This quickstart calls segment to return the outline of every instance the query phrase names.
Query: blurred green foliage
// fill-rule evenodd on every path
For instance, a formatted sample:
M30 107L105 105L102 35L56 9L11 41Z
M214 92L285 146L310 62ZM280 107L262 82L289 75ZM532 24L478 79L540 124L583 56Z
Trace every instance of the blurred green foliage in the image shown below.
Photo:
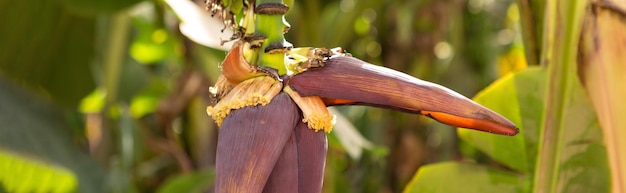
M2 25L0 32L0 52L2 75L10 77L18 84L27 86L39 92L42 96L49 98L62 105L70 107L75 107L83 96L95 87L95 82L89 65L95 53L95 17L86 17L71 13L68 9L54 2L42 0L38 1L11 1L5 0L0 3L0 13Z
M161 0L124 0L102 1L54 0L18 1L0 0L0 129L0 155L9 156L0 161L0 167L9 160L38 161L42 173L58 171L57 166L63 168L63 175L78 178L76 192L175 192L181 188L204 188L203 184L212 179L210 170L213 166L217 128L204 112L204 108L211 103L207 90L219 74L219 65L226 51L208 48L193 42L181 35L176 14ZM326 0L322 1L296 1L286 18L293 28L286 35L287 40L297 46L342 47L354 56L378 65L383 65L450 88L467 96L472 96L502 75L526 67L525 55L521 53L520 18L511 0L403 1L387 1ZM460 142L454 129L419 116L365 107L338 107L338 111L352 122L364 137L374 143L375 148L366 149L360 158L350 156L333 133L329 139L329 148L324 187L324 192L398 192L403 190L422 165L439 162L471 159L496 161L520 172L531 169L535 149L515 146L516 150L503 155L507 148L487 151L482 155L484 148L467 141ZM476 170L504 175L502 181L511 184L517 182L510 172L501 172L488 165L458 164L471 170L451 174L485 181L488 176L476 177ZM517 145L528 144L537 136L526 135L508 139ZM438 168L446 172L458 166L446 163L429 167L418 176ZM516 117L509 117L529 130L537 123ZM535 112L534 105L518 104L524 117ZM45 192L65 192L66 183L59 183ZM0 181L0 187L11 191L9 181ZM522 165L508 165L511 159L524 161ZM445 186L446 176L440 176L438 186ZM49 180L70 181L71 177L61 177ZM516 159L517 153L526 154L526 158ZM463 138L473 135L461 133ZM505 112L514 108L501 109Z
M41 96L34 96L30 93L26 93L20 88L10 84L8 79L0 78L0 120L1 124L0 133L0 183L8 192L106 192L106 183L101 183L104 179L103 167L99 164L84 151L84 138L77 138L73 136L81 135L82 131L73 130L80 125L70 126L72 115L65 113L54 106L42 100Z

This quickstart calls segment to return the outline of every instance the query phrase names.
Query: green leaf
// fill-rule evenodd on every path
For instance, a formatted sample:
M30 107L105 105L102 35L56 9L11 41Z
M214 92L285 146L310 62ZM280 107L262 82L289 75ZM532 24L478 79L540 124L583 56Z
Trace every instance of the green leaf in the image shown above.
M97 88L87 96L81 100L81 102L79 106L79 109L81 113L96 113L101 111L104 105L105 101L106 92L102 89L101 88Z
M95 44L95 18L74 16L53 1L1 1L0 9L0 73L29 88L49 97L55 102L70 107L75 107L80 99L93 90L95 84L91 74L90 65L92 61Z
M65 168L53 165L52 164L33 159L0 149L0 171L4 171L0 173L0 185L5 186L8 191L13 192L75 192L77 187L77 178L73 173Z
M86 147L80 147L75 143L76 139L72 137L72 130L66 121L67 117L62 116L66 113L57 109L53 106L40 99L26 93L22 90L12 85L8 84L8 80L0 77L0 124L0 147L3 152L13 152L10 154L26 155L31 159L37 160L48 165L55 165L66 169L73 173L78 181L78 187L77 192L106 192L102 168L85 151ZM37 167L32 164L24 163L22 159L16 159L20 161L22 166ZM14 173L10 173L7 175L19 175ZM70 175L66 173L61 176L67 176ZM2 162L1 165L9 162ZM7 171L2 170L3 173Z
M205 192L208 188L212 186L214 182L215 174L214 170L204 170L202 171L197 171L189 174L185 174L173 177L167 180L163 186L159 188L158 193L177 193L181 192L194 193L198 193Z
M520 126L521 131L519 135L512 138L499 136L467 130L459 130L460 138L506 166L524 173L544 172L534 166L538 158L538 137L544 113L544 85L547 81L546 70L542 68L530 68L519 73L502 78L476 96L476 101L510 119ZM570 93L564 101L562 124L565 129L557 143L559 147L558 155L556 155L558 172L554 177L558 185L559 192L583 192L587 191L600 192L607 192L609 187L609 171L607 163L606 152L602 139L602 132L593 109L579 84L572 84Z
M458 129L459 136L461 139L474 146L495 160L509 167L522 172L532 172L534 168L535 158L537 151L537 144L538 128L540 128L543 105L544 87L545 78L546 74L544 69L536 67L534 68L529 68L521 72L503 77L479 93L473 100L497 112L510 120L520 127L520 134L514 137L494 135L487 133L464 129Z
M600 126L594 110L580 85L576 82L572 86L571 95L568 96L563 107L563 126L564 131L560 137L559 152L556 156L558 167L558 176L556 176L557 187L557 192L610 192L610 171L608 165L606 149L603 141L602 130Z
M468 163L445 162L422 167L402 192L407 193L452 192L474 192L487 193L491 192L495 193L510 192L527 192L528 188L527 180L514 173L503 171L485 166Z

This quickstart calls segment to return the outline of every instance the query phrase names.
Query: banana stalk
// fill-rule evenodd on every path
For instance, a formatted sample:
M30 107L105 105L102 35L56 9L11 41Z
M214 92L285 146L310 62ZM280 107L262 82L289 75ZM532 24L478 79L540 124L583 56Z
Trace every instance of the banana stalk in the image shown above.
M256 15L255 26L256 31L253 37L258 37L263 39L257 60L250 61L251 63L269 67L276 69L279 74L286 74L287 72L285 66L285 53L292 47L290 43L284 40L284 34L290 27L284 18L284 14L286 14L289 9L286 4L284 4L282 0L259 0L254 10Z

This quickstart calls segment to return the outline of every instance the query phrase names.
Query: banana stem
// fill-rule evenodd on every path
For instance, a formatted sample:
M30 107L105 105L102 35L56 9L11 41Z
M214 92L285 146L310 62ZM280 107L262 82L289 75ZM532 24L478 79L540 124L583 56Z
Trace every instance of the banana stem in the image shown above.
M256 35L259 35L265 37L260 49L258 50L259 54L258 59L258 65L274 68L282 75L287 73L287 70L285 66L285 52L290 44L285 41L284 34L285 30L289 25L284 19L284 15L288 9L282 0L258 0L255 11L256 12L255 31Z

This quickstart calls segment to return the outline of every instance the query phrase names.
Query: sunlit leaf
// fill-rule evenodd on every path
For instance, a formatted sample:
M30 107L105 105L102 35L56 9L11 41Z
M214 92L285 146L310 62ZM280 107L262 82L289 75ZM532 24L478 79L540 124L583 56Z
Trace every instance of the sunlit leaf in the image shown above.
M499 76L502 76L509 73L521 71L527 67L527 63L526 58L524 54L524 50L519 46L513 46L512 48L498 58L498 70Z
M10 192L72 192L76 191L78 178L77 180L76 177L72 172L65 168L48 163L12 153L0 149L0 176L0 186L3 186Z
M508 75L495 82L487 88L479 93L473 100L495 111L508 118L520 127L520 134L513 137L493 135L488 133L472 131L472 130L459 129L458 132L461 139L476 147L494 159L518 171L531 172L534 167L535 157L537 150L537 141L538 129L540 126L541 114L543 106L543 96L545 76L545 70L538 68L530 68L519 73Z
M87 96L81 100L79 107L79 110L84 113L93 113L100 112L104 105L105 96L106 94L104 90L100 88L93 90L88 96Z
M72 132L71 128L66 121L68 117L64 117L64 112L45 102L41 98L37 98L12 85L10 85L6 79L0 77L0 124L0 148L18 155L26 155L55 165L66 169L74 175L78 182L78 187L77 192L106 192L102 168L85 151L85 147L81 147L76 143L76 139L72 137ZM2 170L3 175L18 175L14 173L5 174L6 170ZM70 176L66 172L60 176ZM69 180L64 182L70 182L69 178L63 178Z
M215 176L215 172L212 170L200 170L202 171L197 171L189 174L185 174L173 177L167 180L164 185L159 188L157 192L160 193L178 193L182 192L193 193L199 193L204 192L213 185Z
M444 162L444 163L434 164L422 167L403 191L405 193L420 193L459 192L501 193L505 192L509 193L516 192L526 192L528 189L528 184L524 178L512 172L507 172L485 166L467 163Z

